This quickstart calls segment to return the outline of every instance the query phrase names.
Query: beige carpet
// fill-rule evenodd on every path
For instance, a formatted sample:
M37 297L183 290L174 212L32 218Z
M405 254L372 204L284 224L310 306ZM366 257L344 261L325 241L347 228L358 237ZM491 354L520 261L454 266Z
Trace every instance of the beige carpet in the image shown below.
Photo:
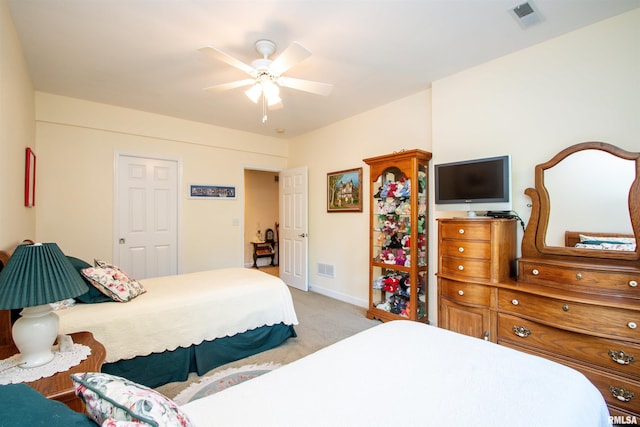
M299 337L289 339L277 348L216 368L205 375L211 375L219 371L233 367L239 367L252 364L272 363L286 364L291 362L351 335L379 324L379 321L366 319L366 309L349 304L312 292L304 292L290 287L299 323L295 328ZM187 381L167 384L156 389L171 399L193 382L198 381L202 378L192 373ZM260 267L261 271L268 269Z
M264 267L260 267L259 270L266 273L276 276L279 276L279 266L266 266Z

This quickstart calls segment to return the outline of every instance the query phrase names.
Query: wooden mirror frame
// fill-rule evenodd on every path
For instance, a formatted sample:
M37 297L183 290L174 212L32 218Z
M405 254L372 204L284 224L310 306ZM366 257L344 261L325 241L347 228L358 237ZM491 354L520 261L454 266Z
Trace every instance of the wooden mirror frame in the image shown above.
M572 257L591 260L598 259L620 261L640 261L640 153L627 151L610 144L602 142L585 142L568 147L561 151L550 160L535 167L535 188L527 188L524 193L531 198L532 206L531 215L523 237L522 246L522 256L536 258L561 258ZM631 224L636 242L636 250L632 252L550 246L546 246L546 236L549 220L551 201L547 190L544 184L544 172L553 167L570 155L585 150L593 149L603 151L623 159L635 161L635 178L630 187L628 202ZM594 233L603 230L593 230Z

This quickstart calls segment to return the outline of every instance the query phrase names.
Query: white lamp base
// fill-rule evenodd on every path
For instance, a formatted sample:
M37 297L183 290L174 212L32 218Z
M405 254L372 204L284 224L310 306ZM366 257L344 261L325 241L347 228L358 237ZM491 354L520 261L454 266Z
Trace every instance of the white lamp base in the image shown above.
M47 304L38 306L24 308L21 312L21 317L15 321L12 332L14 342L21 354L21 361L19 365L22 368L31 368L43 365L53 360L54 356L52 351L52 347L57 337L58 333L59 320L57 315L51 311L51 307Z

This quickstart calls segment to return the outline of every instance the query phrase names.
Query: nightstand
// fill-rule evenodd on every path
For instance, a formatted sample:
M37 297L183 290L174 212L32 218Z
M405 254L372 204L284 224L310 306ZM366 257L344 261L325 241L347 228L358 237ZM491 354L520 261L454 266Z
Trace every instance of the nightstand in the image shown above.
M253 268L259 268L257 262L258 258L268 257L271 259L270 266L275 266L274 261L275 253L273 240L269 241L259 242L251 242L253 245Z
M77 365L64 372L60 372L52 376L26 383L48 398L56 400L64 403L72 409L78 412L84 412L84 403L75 395L70 373L93 372L100 372L101 367L105 359L106 351L103 345L94 339L93 335L89 332L79 332L71 334L74 343L78 343L90 347L91 353L87 358Z

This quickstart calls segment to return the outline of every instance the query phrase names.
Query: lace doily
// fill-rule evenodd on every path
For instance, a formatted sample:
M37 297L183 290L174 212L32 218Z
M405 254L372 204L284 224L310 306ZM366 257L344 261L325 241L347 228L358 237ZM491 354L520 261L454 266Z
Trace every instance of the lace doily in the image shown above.
M83 360L87 359L91 352L90 347L78 343L74 343L73 348L69 351L62 352L58 350L58 345L54 346L54 359L50 362L42 366L31 368L19 368L21 355L17 354L7 359L0 360L0 385L35 381L41 378L52 376L57 373L66 371L70 368L79 364Z

